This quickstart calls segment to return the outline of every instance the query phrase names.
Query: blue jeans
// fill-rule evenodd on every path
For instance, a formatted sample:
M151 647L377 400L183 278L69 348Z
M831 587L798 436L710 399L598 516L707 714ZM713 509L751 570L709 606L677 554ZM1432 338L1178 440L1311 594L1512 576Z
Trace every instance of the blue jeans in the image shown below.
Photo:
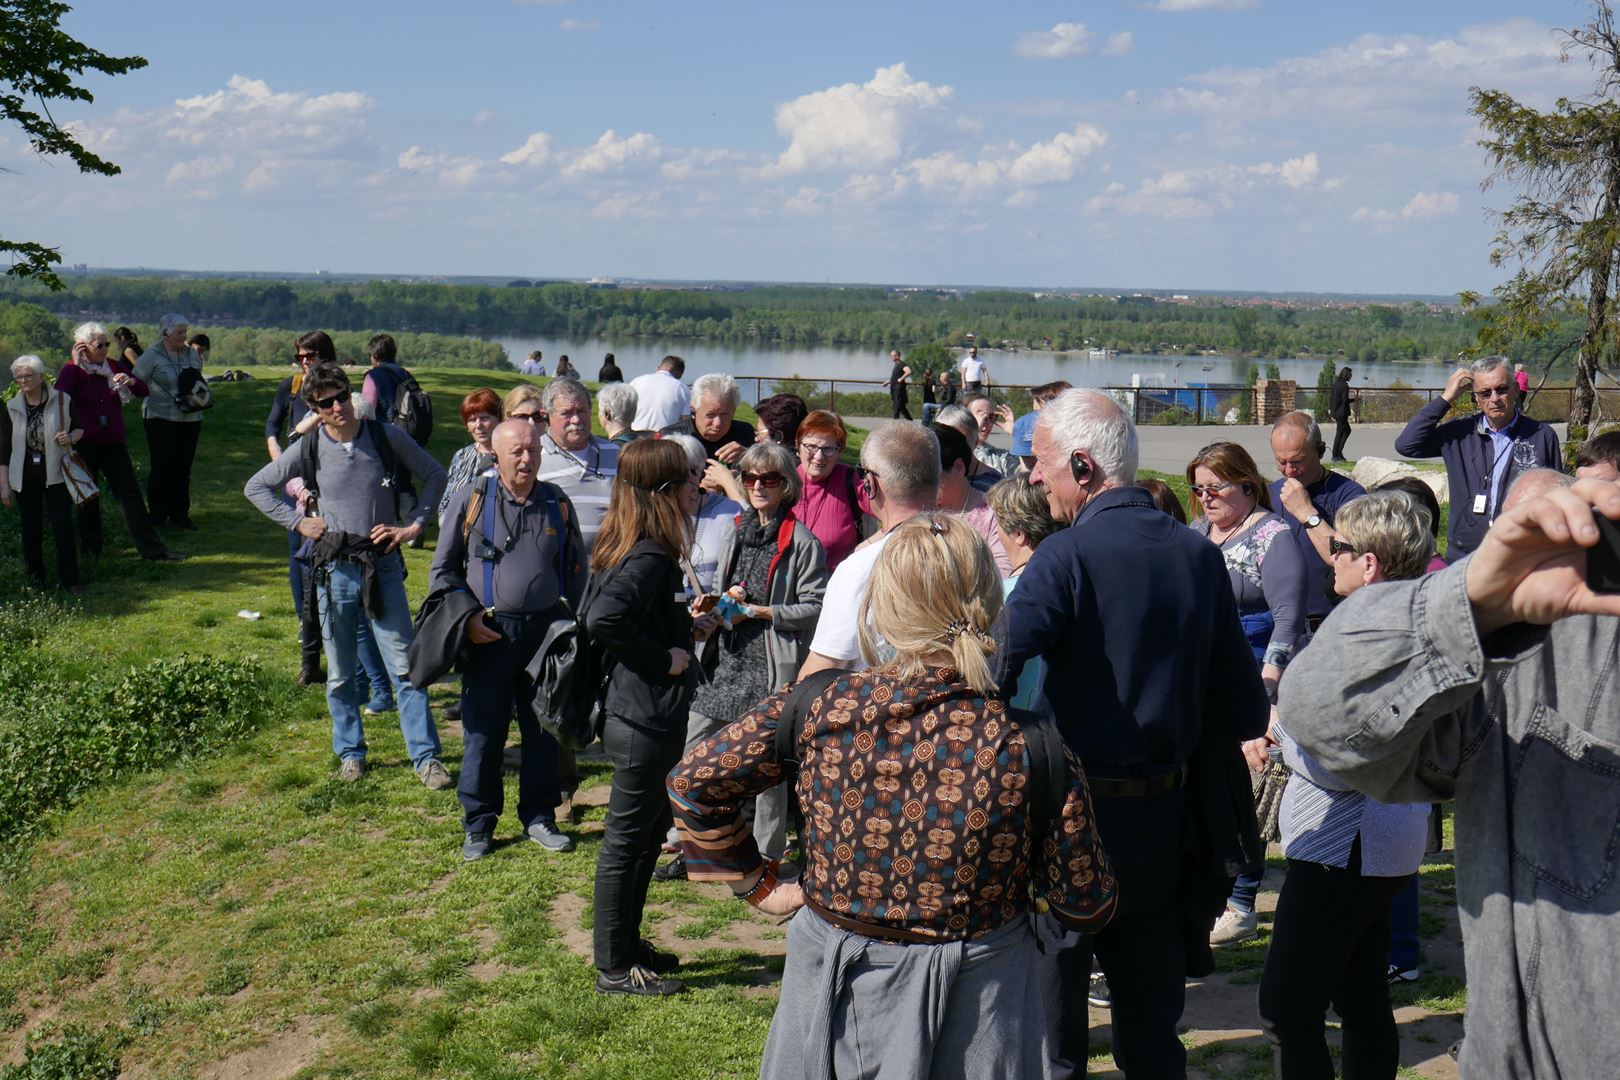
M322 636L319 612L310 613L306 619L303 609L303 599L306 576L312 572L310 557L312 544L295 530L288 530L289 582L294 611L300 615L300 633L301 651L312 665L315 661L315 653L322 647L319 640ZM358 661L355 672L358 693L375 711L386 711L393 707L390 684L382 658L367 621L362 618L358 624ZM296 506L296 501L284 495L281 500L289 506Z
M1390 940L1387 956L1387 963L1402 971L1418 969L1419 959L1419 875L1413 874L1407 879L1407 883L1391 902L1390 913Z
M360 696L356 670L362 626L367 620L362 609L362 568L354 562L335 561L324 566L317 589L328 672L326 700L333 720L333 748L339 759L365 758L366 746L360 712ZM426 694L408 683L408 650L412 637L412 615L405 592L403 559L395 552L378 559L375 571L382 597L382 617L371 621L370 628L398 704L400 726L412 764L419 767L442 753Z

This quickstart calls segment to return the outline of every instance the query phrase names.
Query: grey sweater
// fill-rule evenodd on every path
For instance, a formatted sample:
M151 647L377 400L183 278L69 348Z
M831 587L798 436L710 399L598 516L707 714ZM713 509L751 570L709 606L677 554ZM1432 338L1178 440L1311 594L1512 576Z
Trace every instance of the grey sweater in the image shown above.
M1481 641L1465 591L1466 560L1419 580L1364 587L1339 606L1287 671L1281 685L1280 718L1302 747L1338 778L1382 802L1432 802L1456 796L1457 876L1469 996L1461 1072L1471 1078L1559 1080L1615 1075L1620 1055L1620 1025L1613 1022L1613 992L1620 967L1620 652L1620 618L1575 615L1545 627L1514 625Z
M322 425L303 438L319 438L319 515L332 530L365 535L377 524L396 525L398 516L393 489L383 486L384 468L363 423L352 443L338 443ZM296 440L278 459L259 470L245 485L244 492L250 502L283 528L295 529L301 515L297 509L278 498L275 493L294 477L302 477L301 440ZM394 424L383 424L398 463L424 482L415 513L407 524L425 524L432 517L439 503L446 477L443 466Z

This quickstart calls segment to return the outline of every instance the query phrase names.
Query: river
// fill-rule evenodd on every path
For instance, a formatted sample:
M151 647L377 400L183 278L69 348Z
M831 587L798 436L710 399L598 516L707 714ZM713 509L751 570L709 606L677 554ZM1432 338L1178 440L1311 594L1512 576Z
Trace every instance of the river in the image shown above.
M594 379L605 353L612 351L627 379L653 370L661 357L672 352L686 360L687 381L706 372L782 378L885 380L889 375L888 351L829 346L811 347L685 340L633 339L615 342L595 337L491 337L505 348L514 367L535 348L541 350L548 373L553 372L559 356L567 354L586 379ZM989 369L993 383L1004 385L1035 385L1059 379L1087 386L1129 386L1137 373L1145 386L1244 385L1252 367L1276 364L1283 376L1314 387L1321 359L1259 360L1221 355L1184 357L1119 354L1093 358L1084 351L1059 354L1040 350L980 350ZM1442 386L1453 367L1443 362L1351 364L1356 386L1385 387L1398 380L1410 386Z

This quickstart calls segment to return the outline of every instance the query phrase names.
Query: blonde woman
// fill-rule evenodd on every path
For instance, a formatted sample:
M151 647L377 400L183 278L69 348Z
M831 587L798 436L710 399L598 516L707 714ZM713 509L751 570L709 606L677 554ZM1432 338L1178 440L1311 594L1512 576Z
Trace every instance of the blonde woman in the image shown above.
M924 514L894 528L874 568L860 618L862 653L873 664L880 636L895 652L891 662L867 671L840 673L809 705L795 744L801 766L794 789L805 811L806 864L801 882L776 884L776 864L763 860L740 803L781 782L774 737L788 694L780 691L685 756L667 785L691 879L726 881L739 896L770 915L793 914L782 992L764 1054L761 1076L860 1075L1044 1076L1048 1051L1029 913L1034 893L1066 926L1093 931L1106 923L1114 907L1114 878L1094 828L1083 773L1069 754L1061 812L1037 835L1032 825L1029 762L1022 731L998 696L989 665L997 647L988 633L1002 606L1001 580L986 544L968 525L946 514Z

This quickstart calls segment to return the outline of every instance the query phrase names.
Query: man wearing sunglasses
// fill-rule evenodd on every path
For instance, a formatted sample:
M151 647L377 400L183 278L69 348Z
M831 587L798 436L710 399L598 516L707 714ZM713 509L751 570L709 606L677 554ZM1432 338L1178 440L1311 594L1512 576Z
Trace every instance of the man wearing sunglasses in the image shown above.
M316 542L314 573L328 674L326 699L333 719L333 748L340 761L339 779L356 781L364 774L366 749L355 670L359 620L367 619L393 685L402 730L413 766L425 785L438 791L452 782L440 759L440 744L425 694L406 681L413 620L404 587L404 563L399 547L424 533L426 517L438 507L446 477L444 468L396 425L358 419L348 376L336 365L319 365L303 380L303 395L321 424L247 481L245 496L271 520ZM423 482L422 496L408 522L398 525L393 477L406 468ZM296 476L302 480L309 495L304 516L275 494Z
M1537 467L1563 471L1559 442L1551 427L1522 413L1510 359L1491 355L1453 372L1439 398L1429 403L1410 421L1395 443L1395 451L1408 458L1443 458L1448 474L1450 508L1445 559L1451 563L1476 549L1502 507L1503 498L1514 477ZM1479 412L1442 423L1444 417L1467 388Z

